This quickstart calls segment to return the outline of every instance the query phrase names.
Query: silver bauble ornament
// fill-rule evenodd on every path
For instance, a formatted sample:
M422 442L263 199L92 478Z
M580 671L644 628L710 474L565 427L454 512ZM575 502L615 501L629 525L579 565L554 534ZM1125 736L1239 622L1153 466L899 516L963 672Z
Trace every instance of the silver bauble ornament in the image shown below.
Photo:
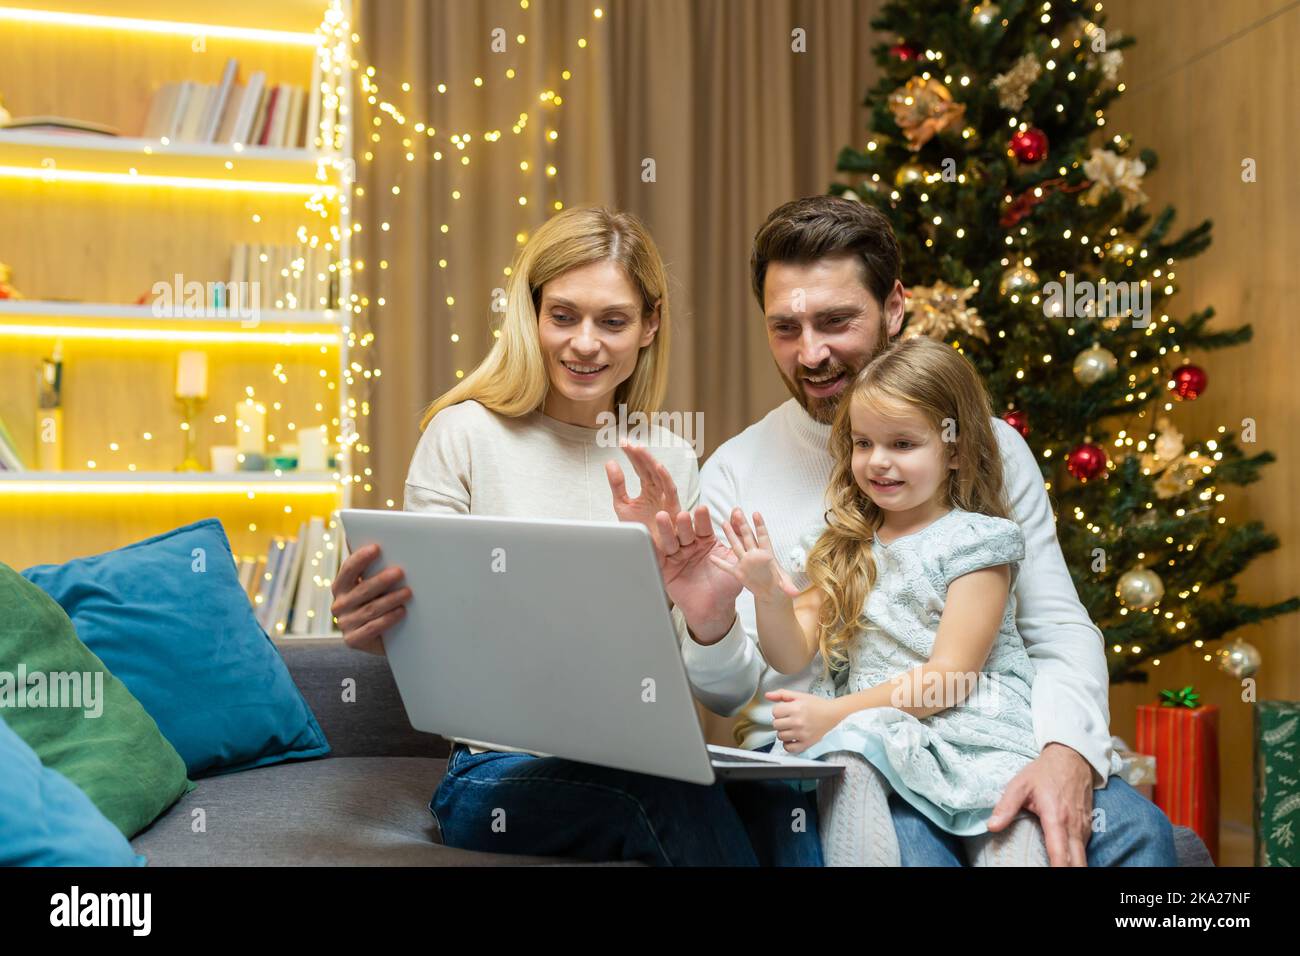
M1218 668L1225 673L1237 679L1244 679L1254 676L1257 672L1261 663L1261 656L1258 650L1252 645L1237 638L1221 650Z
M1117 360L1112 352L1095 344L1076 355L1073 365L1073 374L1077 381L1086 386L1090 386L1113 375L1117 367Z
M1164 584L1155 572L1142 566L1124 573L1119 580L1116 593L1126 607L1136 610L1146 610L1157 604L1164 595Z

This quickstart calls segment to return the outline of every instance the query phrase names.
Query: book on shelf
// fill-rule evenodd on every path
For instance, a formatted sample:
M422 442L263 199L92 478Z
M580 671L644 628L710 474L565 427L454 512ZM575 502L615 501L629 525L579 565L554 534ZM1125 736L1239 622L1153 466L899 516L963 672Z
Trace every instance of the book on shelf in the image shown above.
M248 590L250 601L252 601L255 595L266 570L267 564L267 556L263 554L257 556L252 578Z
M303 134L303 143L308 148L320 148L324 145L320 141L320 125L322 105L322 70L320 55L312 57L313 67L310 86L307 91L307 112Z
M159 139L170 134L170 122L179 90L180 83L167 83L158 89L152 98L150 108L141 134L144 138Z
M17 446L2 419L0 419L0 471L25 471L25 467L17 451Z
M325 562L325 528L323 518L313 516L307 524L301 535L305 545L289 622L289 631L295 635L307 635L314 619L319 589Z
M260 70L251 74L242 94L236 119L229 139L223 141L246 143L250 142L255 120L262 102L265 89L265 73Z
M141 135L145 138L166 138L171 142L204 143L238 143L279 148L311 148L314 143L314 132L303 117L321 116L319 65L313 68L313 88L307 89L290 84L268 84L263 70L251 73L246 84L239 83L239 64L235 58L226 61L220 82L214 84L186 81L166 83L155 91Z
M256 562L254 558L234 556L234 559L239 582L242 589L247 593L249 589Z
M257 621L264 629L269 630L268 625L273 590L278 570L284 558L287 541L283 536L274 536L264 561L264 569L257 583L257 591L253 598Z
M287 555L278 575L273 594L268 633L274 636L283 635L286 629L293 598L297 590L297 584L306 551L306 526L305 522L300 528L297 536L289 539L286 547Z
M263 146L276 146L277 138L275 132L277 122L282 120L284 106L282 102L286 94L286 85L280 84L270 89L267 98L267 106L261 129L256 142Z
M231 90L235 80L238 66L236 60L232 58L227 60L220 83L212 89L200 127L200 141L208 143L217 142L216 136L230 103Z
M255 592L250 594L258 622L269 635L279 638L325 636L333 634L332 601L332 581L345 555L343 537L336 513L329 518L314 517L300 525L295 537L274 536L265 557L240 559L241 582L246 576Z
M259 308L287 311L333 309L337 298L336 273L331 271L328 252L321 245L299 244L280 245L251 243L237 243L231 248L230 287L243 293L247 283L258 282ZM254 303L247 302L239 305L251 307Z

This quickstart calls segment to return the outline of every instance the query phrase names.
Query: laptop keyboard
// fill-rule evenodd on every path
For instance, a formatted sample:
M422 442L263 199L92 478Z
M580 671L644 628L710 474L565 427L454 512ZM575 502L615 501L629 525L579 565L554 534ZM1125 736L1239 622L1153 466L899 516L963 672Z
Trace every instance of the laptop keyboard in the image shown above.
M710 757L712 762L717 763L735 763L772 765L777 762L765 755L761 757L741 756L729 752L725 753L719 753L714 751L710 751Z

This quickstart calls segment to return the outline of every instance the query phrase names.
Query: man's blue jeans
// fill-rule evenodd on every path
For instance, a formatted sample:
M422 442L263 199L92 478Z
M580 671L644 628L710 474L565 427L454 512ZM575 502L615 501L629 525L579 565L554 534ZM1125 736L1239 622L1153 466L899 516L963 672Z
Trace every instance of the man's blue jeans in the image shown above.
M555 758L496 752L473 754L463 745L453 747L446 773L430 804L447 846L490 852L569 857L593 861L634 860L656 865L822 865L814 800L781 781L741 782L704 786Z
M1104 810L1104 828L1092 833L1086 848L1088 867L1171 867L1177 865L1172 826L1164 813L1119 777L1111 776L1105 788L1093 791L1094 809ZM890 807L904 866L963 866L966 859L958 838L938 828L927 818L895 794L890 795Z

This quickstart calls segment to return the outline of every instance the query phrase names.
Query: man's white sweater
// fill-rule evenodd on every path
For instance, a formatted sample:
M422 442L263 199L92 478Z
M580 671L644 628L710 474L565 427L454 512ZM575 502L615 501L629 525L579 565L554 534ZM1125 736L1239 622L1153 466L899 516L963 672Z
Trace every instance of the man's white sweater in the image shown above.
M1055 519L1034 455L1018 432L1003 420L994 418L1013 515L1024 531L1026 553L1015 587L1018 605L1016 622L1035 667L1032 701L1034 728L1039 747L1055 741L1075 749L1093 767L1095 787L1119 768L1110 743L1107 670L1101 634L1081 604L1056 537ZM734 507L740 507L749 519L756 510L763 515L777 553L797 586L806 587L808 577L790 567L789 555L809 528L824 520L826 490L833 464L828 445L830 426L816 423L793 398L718 448L701 469L701 501L709 507L717 533ZM801 675L783 675L766 665L758 645L752 594L744 590L737 602L738 624L719 643L705 647L688 638L682 646L687 668L698 697L716 713L741 716L738 731L743 747L756 748L776 740L765 692L777 689L809 690L820 657Z

